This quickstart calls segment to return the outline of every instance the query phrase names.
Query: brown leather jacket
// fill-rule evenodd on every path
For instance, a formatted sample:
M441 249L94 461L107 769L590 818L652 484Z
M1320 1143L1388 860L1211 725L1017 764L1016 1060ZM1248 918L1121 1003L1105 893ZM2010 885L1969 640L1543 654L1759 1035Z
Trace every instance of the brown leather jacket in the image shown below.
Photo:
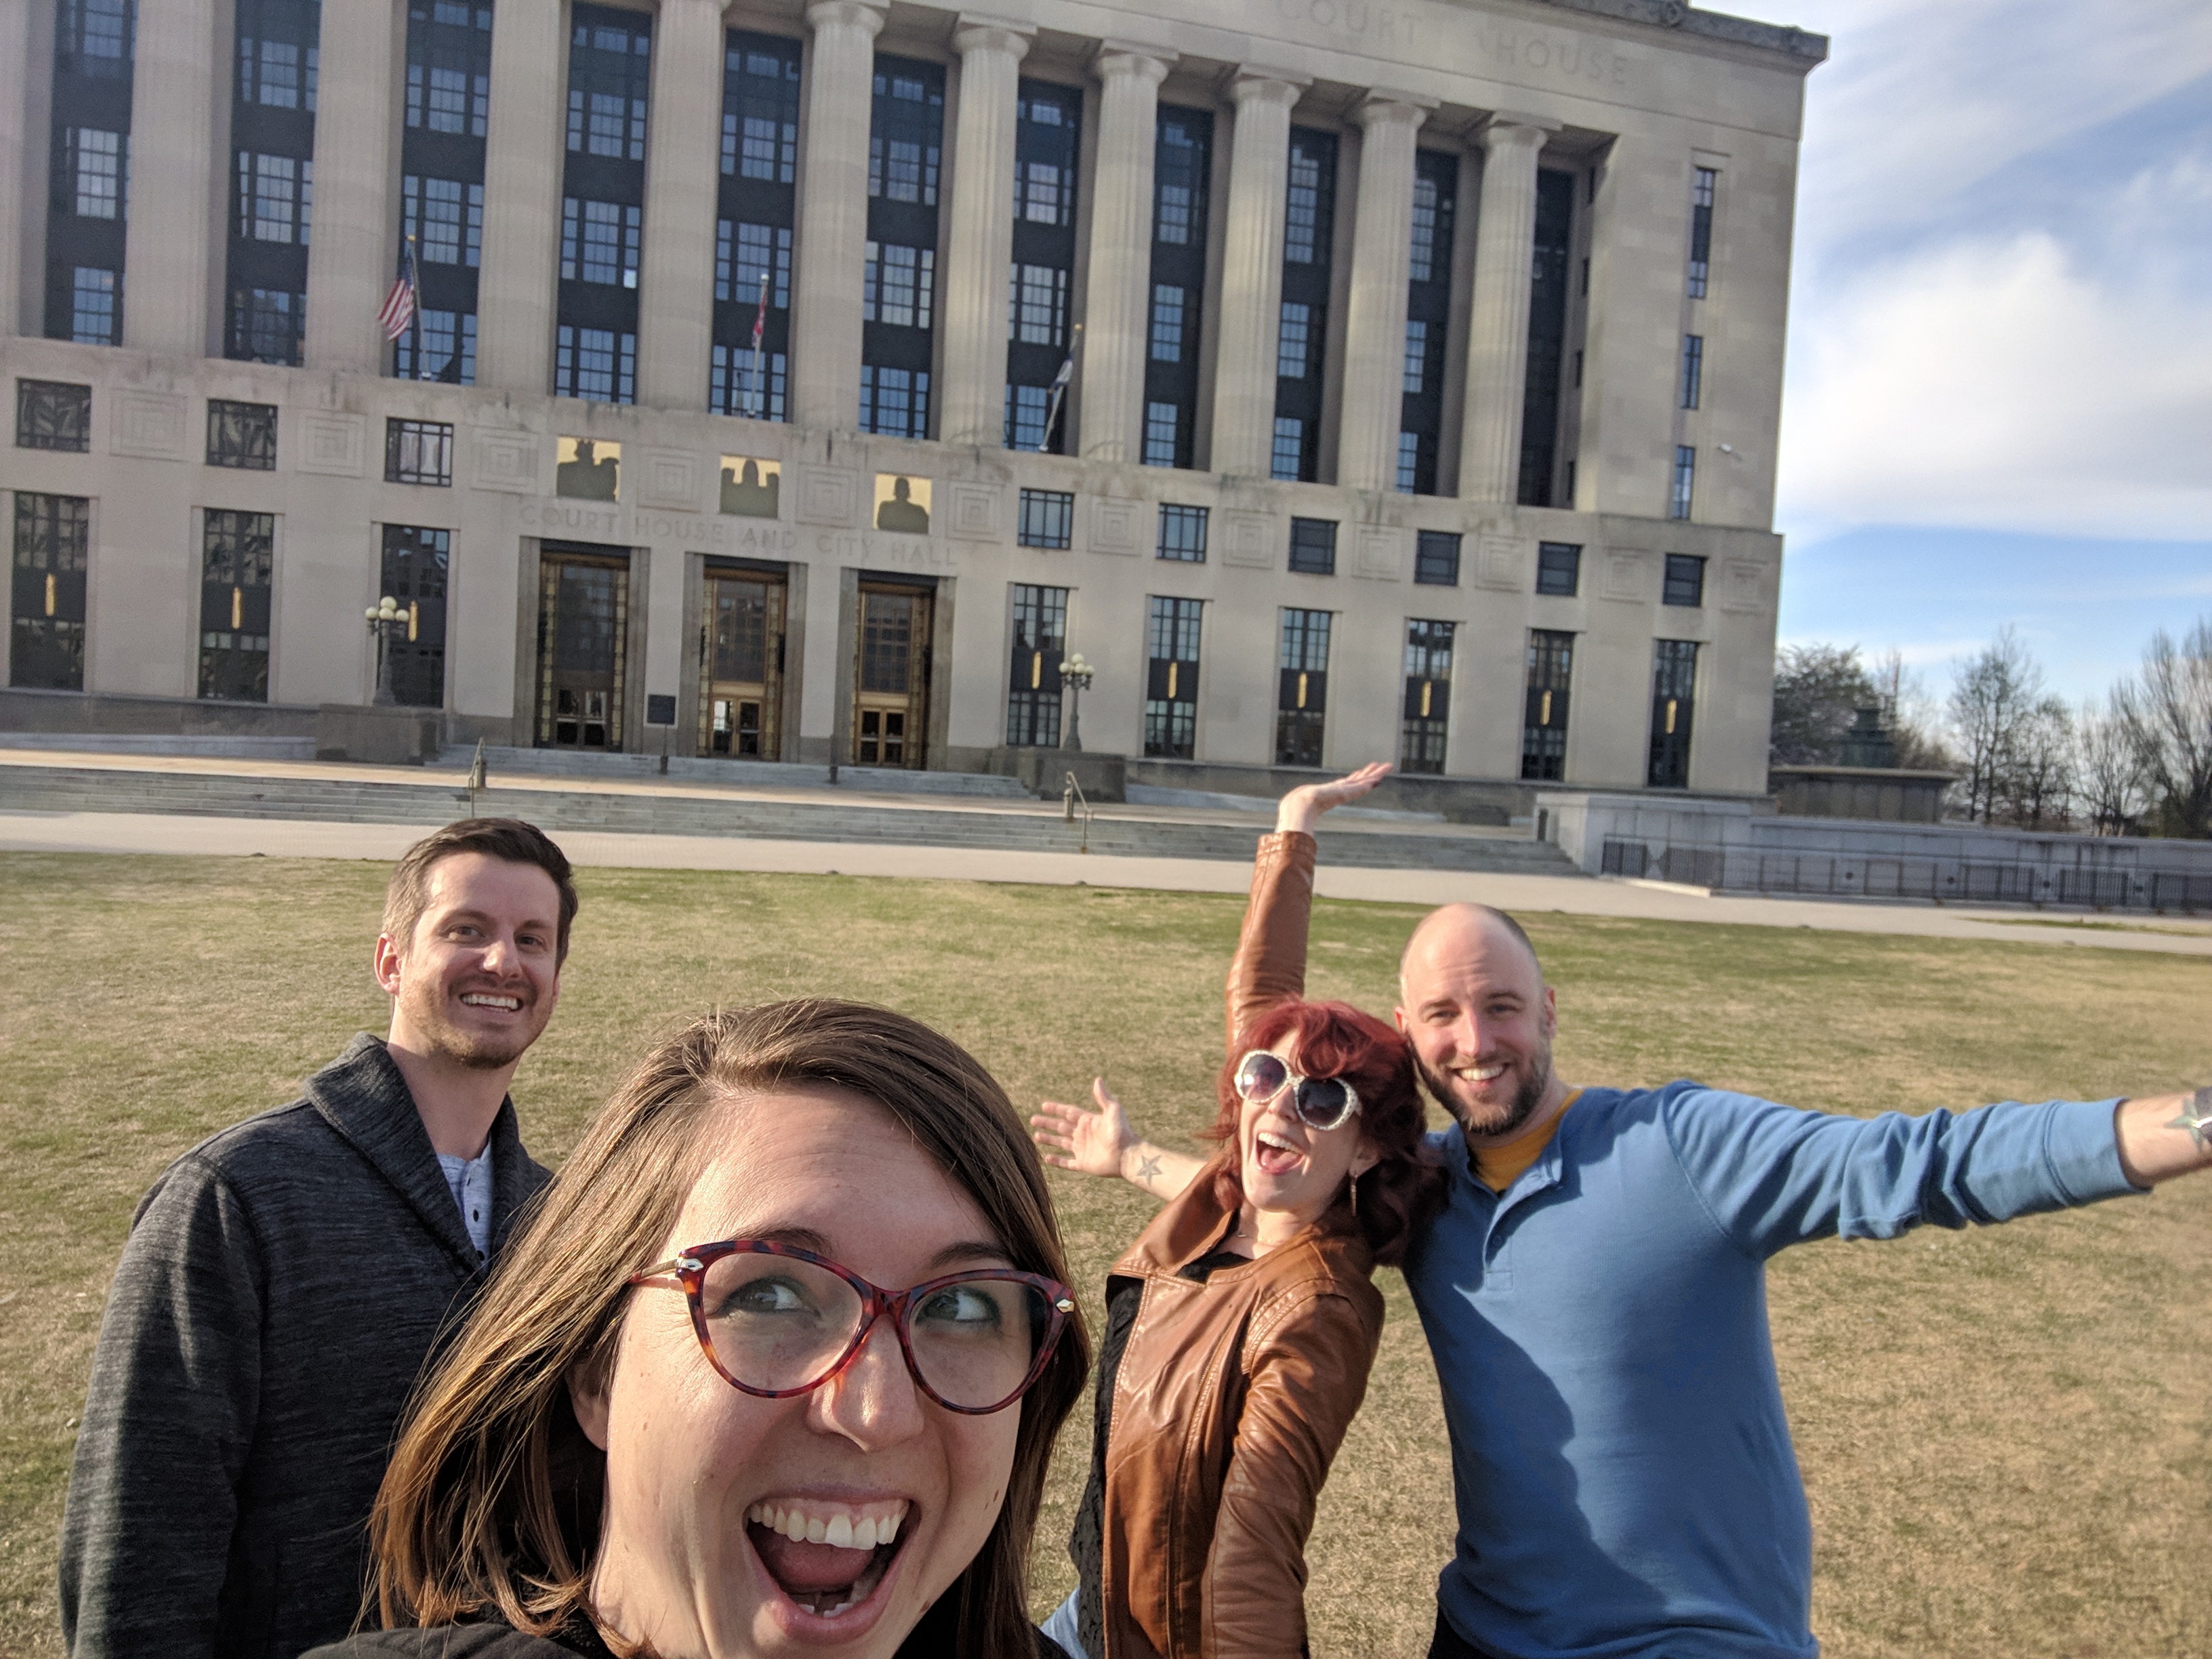
M1226 1000L1228 1045L1237 1050L1241 1034L1272 1005L1303 995L1316 849L1316 840L1310 834L1294 831L1267 835L1260 840L1238 947L1229 973Z
M1384 1314L1366 1243L1352 1231L1315 1231L1244 1264L1217 1268L1200 1284L1178 1271L1219 1249L1236 1221L1216 1192L1217 1159L1158 1216L1112 1270L1109 1280L1141 1279L1143 1297L1116 1371L1105 1474L1101 1595L1108 1659L1284 1659L1306 1652L1304 1553L1320 1487L1364 1392ZM1267 1004L1298 993L1313 860L1313 838L1296 835L1262 842L1245 934L1229 981L1231 1039ZM1263 898L1273 915L1270 932L1297 946L1294 962L1261 962L1251 949Z

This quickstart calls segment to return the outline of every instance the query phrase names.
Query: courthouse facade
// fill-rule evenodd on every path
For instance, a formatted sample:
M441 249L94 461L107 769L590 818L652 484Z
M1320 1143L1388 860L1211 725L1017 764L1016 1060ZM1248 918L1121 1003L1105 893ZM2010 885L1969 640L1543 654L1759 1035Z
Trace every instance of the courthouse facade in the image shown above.
M276 732L319 704L371 702L380 648L362 613L392 595L391 692L444 714L451 740L976 770L1062 738L1062 655L1092 664L1084 743L1153 763L1148 780L1395 758L1408 773L1504 785L1763 792L1780 546L1770 524L1802 79L1826 51L1821 37L1652 0L995 0L989 14L892 0L30 0L6 9L0 82L0 357L17 425L0 462L12 539L9 723L67 726L71 708ZM408 249L418 311L393 342L382 324Z

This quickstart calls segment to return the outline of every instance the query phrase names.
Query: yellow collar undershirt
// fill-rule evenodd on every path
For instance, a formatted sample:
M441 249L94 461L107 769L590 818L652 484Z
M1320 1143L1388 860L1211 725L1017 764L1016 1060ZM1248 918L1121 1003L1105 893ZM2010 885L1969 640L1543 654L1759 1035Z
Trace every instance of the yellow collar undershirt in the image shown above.
M1577 1087L1569 1094L1560 1109L1544 1126L1502 1146L1472 1150L1477 1176L1492 1192L1502 1194L1516 1179L1533 1165L1555 1135L1558 1126L1583 1091Z

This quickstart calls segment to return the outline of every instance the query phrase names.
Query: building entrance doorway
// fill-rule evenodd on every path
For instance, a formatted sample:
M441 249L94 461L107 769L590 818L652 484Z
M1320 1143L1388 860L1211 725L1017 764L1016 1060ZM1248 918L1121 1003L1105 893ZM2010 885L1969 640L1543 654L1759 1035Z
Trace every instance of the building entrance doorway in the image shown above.
M541 549L536 746L612 752L623 748L626 643L629 623L629 558L625 552L547 544Z
M781 696L784 666L787 585L782 576L763 572L708 569L702 608L699 727L696 752L701 756L775 761L780 759Z
M854 764L921 769L925 765L933 594L929 590L887 583L863 582L859 590L851 761Z

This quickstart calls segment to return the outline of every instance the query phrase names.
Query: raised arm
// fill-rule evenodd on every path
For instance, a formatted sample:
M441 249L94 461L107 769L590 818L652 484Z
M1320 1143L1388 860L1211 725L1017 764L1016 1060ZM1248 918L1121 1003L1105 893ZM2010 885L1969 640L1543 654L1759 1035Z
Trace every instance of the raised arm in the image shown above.
M1106 1177L1121 1177L1164 1200L1178 1196L1203 1166L1203 1159L1163 1147L1137 1136L1121 1103L1098 1079L1092 1085L1097 1110L1066 1103L1043 1101L1030 1122L1043 1162L1060 1168Z
M2212 1167L2212 1085L2185 1093L2124 1100L2115 1112L2115 1133L2121 1168L2131 1184L2146 1188L2175 1176Z
M1332 782L1304 786L1289 792L1279 805L1276 834L1261 840L1238 946L1229 972L1226 1000L1227 1044L1234 1051L1243 1032L1272 1006L1303 995L1316 854L1315 825L1325 811L1364 797L1392 771L1388 763L1372 763Z

